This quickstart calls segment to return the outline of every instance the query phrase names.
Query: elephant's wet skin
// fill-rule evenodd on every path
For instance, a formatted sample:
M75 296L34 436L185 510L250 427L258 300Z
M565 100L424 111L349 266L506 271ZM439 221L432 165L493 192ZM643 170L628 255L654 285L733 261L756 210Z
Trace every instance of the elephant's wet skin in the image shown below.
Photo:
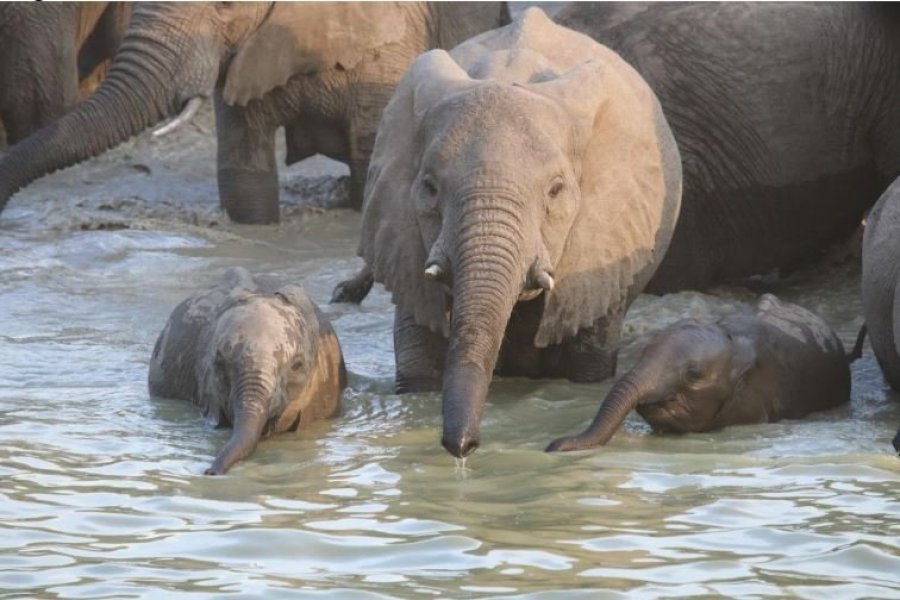
M506 6L501 2L315 3L147 3L135 4L133 19L105 82L92 97L68 114L24 140L0 162L0 210L20 188L45 175L97 155L190 106L193 99L214 96L217 122L217 165L220 202L234 222L269 223L279 220L278 180L274 149L276 129L285 126L288 165L318 152L347 163L351 171L350 203L360 208L369 158L381 112L412 59L431 48L452 46L480 32L508 22Z
M477 36L452 50L427 52L414 62L385 110L377 136L367 183L360 252L367 265L355 280L365 281L367 270L392 293L396 309L394 327L397 392L442 389L444 425L441 444L452 454L462 458L478 447L480 422L493 372L530 377L566 377L578 381L598 381L613 375L622 315L653 274L668 245L680 205L681 173L678 151L653 92L618 55L582 35L553 24L540 9L531 8L509 26Z
M314 421L334 416L339 411L341 394L346 384L346 373L339 343L328 321L298 286L256 280L243 268L233 268L216 287L190 297L176 307L159 337L152 355L148 380L151 395L191 401L222 426L233 426L232 436L205 474L221 474L253 452L260 438L304 427Z
M896 110L900 89L900 14L891 3L790 3L572 2L555 15L557 23L584 33L621 54L647 81L658 97L680 148L684 167L683 209L668 252L647 290L653 293L708 287L717 281L763 275L777 269L783 274L820 258L824 248L851 237L866 210L900 172L900 111Z
M885 379L892 389L900 391L900 178L897 178L869 213L863 241L863 255L862 294L864 315L872 348ZM900 453L900 430L893 440L893 447Z
M589 448L606 444L633 408L657 431L682 433L708 431L732 425L772 422L786 418L795 419L848 402L850 395L850 359L834 331L818 316L798 306L782 302L768 293L762 297L753 313L729 315L712 324L705 325L692 321L680 323L658 334L648 343L637 364L614 385L588 429L578 435L559 438L547 446L547 451L565 451Z

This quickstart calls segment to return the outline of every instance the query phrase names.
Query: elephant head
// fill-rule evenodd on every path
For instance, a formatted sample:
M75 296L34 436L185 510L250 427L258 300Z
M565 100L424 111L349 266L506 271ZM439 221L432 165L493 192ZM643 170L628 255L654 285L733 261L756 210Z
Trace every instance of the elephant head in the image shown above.
M661 158L658 105L649 89L619 57L585 37L552 24L540 11L534 9L507 28L484 34L449 53L436 49L415 61L383 114L370 167L360 252L380 282L393 292L394 302L411 310L418 324L450 337L443 377L443 446L453 455L464 458L478 446L480 418L504 333L515 303L528 300L544 303L543 315L533 343L539 347L556 344L625 302L655 252L666 248L656 237L661 222L677 213L678 199L664 206L666 174ZM494 35L544 44L546 48L484 54L477 45ZM548 59L561 44L579 59L563 65ZM456 60L471 54L476 58L465 71ZM674 148L667 128L662 138Z
M201 100L217 90L225 104L243 106L287 82L293 75L314 73L324 68L351 69L373 48L402 38L407 32L404 12L361 7L360 3L144 2L135 5L130 23L106 79L96 92L72 111L21 142L0 162L0 211L16 191L44 175L99 154L183 109L177 125L198 109Z
M756 363L757 355L751 340L742 335L734 335L717 324L705 325L689 322L664 330L648 343L635 367L617 381L607 396L590 426L578 435L557 439L548 446L547 451L565 451L589 448L606 444L632 409L636 408L639 414L658 432L699 432L713 428L718 417L730 407L738 387Z
M338 411L340 393L347 381L341 351L331 327L299 287L287 285L271 295L238 291L234 303L219 316L210 335L209 343L199 366L201 399L208 413L217 410L220 419L231 423L234 429L231 437L205 474L223 474L233 465L252 453L261 437L274 433L296 429L314 420L331 416Z

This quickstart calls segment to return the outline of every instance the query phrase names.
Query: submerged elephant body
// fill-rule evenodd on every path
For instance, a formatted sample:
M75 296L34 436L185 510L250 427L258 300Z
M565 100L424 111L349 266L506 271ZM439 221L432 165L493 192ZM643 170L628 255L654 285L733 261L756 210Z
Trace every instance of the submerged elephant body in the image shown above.
M900 178L898 178L884 194L869 214L863 242L863 260L862 291L864 314L872 348L887 382L895 390L900 391ZM900 429L893 440L894 449L900 453Z
M891 3L827 3L755 2L689 3L573 2L555 15L556 22L586 34L621 54L648 82L658 96L683 157L684 193L681 215L668 253L647 290L656 293L707 287L716 281L789 271L818 258L827 246L848 238L858 227L863 214L900 172L900 12Z
M301 428L316 420L332 416L338 413L341 393L346 384L346 373L339 343L328 321L308 298L302 288L292 285L282 286L256 281L245 269L235 268L215 287L190 297L176 307L156 343L151 359L148 388L153 395L190 401L221 426L232 426L234 431L230 440L218 455L207 474L220 474L251 453L261 437Z
M359 206L370 152L381 113L395 86L414 57L429 48L448 47L509 20L504 3L481 2L463 3L197 2L137 3L131 25L106 81L89 101L29 138L0 162L0 209L19 188L48 173L99 154L184 108L186 113L195 111L201 97L215 95L218 182L221 204L236 222L268 223L279 219L277 167L275 161L275 132L284 125L288 165L318 152L349 164L351 171L351 201Z
M0 133L5 130L6 143L11 146L62 114L78 100L86 98L102 80L128 25L132 6L126 2L77 2L55 3L9 2L0 4Z
M850 396L849 360L837 335L820 317L796 305L782 302L768 293L760 299L754 312L726 316L711 325L691 321L680 323L659 333L648 343L636 365L613 386L589 428L579 435L557 439L548 447L548 451L577 450L605 444L617 430L633 407L656 431L681 433L709 431L732 425L761 423L801 418L812 412L837 406L848 401Z
M501 374L597 381L613 375L622 315L652 275L669 242L680 203L680 163L676 146L654 95L640 77L613 52L582 35L553 24L541 10L532 7L509 26L477 36L452 50L427 52L414 62L385 111L375 144L367 185L360 253L376 278L392 291L396 307L394 329L398 392L443 388L444 446L455 456L465 456L477 447L480 418L495 365Z

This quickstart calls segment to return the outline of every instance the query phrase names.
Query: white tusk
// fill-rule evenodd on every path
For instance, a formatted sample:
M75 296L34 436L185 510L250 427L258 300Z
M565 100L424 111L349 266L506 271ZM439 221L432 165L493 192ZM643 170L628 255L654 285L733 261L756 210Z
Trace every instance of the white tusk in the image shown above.
M550 274L546 272L541 272L537 277L537 282L540 288L542 288L548 292L552 290L555 284L554 280Z
M435 263L428 266L425 270L424 275L427 280L433 281L437 281L443 274L442 270L439 265Z
M202 98L197 96L190 99L185 105L179 116L160 128L154 130L153 135L155 137L163 136L173 131L185 123L192 119L199 109L202 104Z

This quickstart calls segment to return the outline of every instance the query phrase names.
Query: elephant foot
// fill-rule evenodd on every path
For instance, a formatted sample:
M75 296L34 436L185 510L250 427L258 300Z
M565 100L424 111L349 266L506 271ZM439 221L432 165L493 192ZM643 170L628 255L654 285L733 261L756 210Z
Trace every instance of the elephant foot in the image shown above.
M441 381L437 379L424 377L405 377L399 374L396 376L395 389L395 394L401 394L423 392L430 392L439 391L442 386Z
M232 221L241 224L274 224L280 221L279 202L276 173L240 171L233 169L221 169L218 174L219 178L219 190L221 204Z
M350 279L339 283L334 289L330 303L354 303L359 304L366 298L372 287L374 282L374 278L371 271L367 266L362 271Z

